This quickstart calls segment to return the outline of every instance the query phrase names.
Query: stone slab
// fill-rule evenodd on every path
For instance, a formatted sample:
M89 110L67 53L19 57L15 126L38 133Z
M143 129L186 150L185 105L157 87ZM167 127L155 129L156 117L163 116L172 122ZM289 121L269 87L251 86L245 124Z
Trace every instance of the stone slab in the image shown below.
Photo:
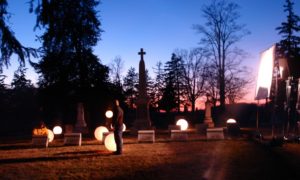
M49 140L47 135L33 135L32 138L32 145L36 147L46 147L47 149L49 141Z
M65 133L64 136L64 145L76 145L81 146L82 138L82 134L80 133Z
M224 132L223 128L208 128L206 131L208 141L209 140L217 140L224 139Z
M155 140L155 131L153 130L139 130L138 133L138 142L153 142L154 144Z

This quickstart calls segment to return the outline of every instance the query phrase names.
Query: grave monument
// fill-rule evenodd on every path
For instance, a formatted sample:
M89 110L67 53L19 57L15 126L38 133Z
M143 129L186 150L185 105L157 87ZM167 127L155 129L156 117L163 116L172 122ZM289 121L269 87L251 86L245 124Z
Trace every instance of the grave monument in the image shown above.
M75 126L74 131L80 133L87 133L88 131L87 125L85 119L84 112L84 108L83 103L77 103L77 120Z
M142 47L140 51L138 54L139 54L141 58L139 64L139 83L138 90L139 94L136 102L137 108L136 119L133 126L133 131L141 130L145 130L150 129L151 125L149 110L149 104L150 100L147 94L146 89L147 86L146 81L146 75L144 58L143 58L146 53L142 50L144 49Z
M211 113L211 109L213 105L212 103L211 96L209 95L207 95L207 101L205 103L205 111L204 124L206 124L208 128L212 128L214 127L214 123L212 119Z

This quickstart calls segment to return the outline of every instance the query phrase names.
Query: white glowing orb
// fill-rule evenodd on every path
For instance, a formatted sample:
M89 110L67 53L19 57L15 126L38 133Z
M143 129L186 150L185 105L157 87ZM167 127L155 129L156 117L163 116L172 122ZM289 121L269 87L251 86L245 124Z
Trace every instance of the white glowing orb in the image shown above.
M275 57L275 45L265 51L261 54L260 63L257 80L256 91L255 95L256 95L255 99L259 100L260 99L264 99L270 96L270 92L272 80L273 72L273 64ZM264 89L267 91L263 93L260 93L259 89Z
M107 110L109 111L106 111L105 116L108 118L112 118L113 116L113 112L111 110Z
M122 130L123 132L126 131L126 126L123 122L123 129Z
M62 128L59 126L55 126L53 129L53 133L56 135L62 134Z
M229 119L225 122L228 124L235 124L236 122L236 120L234 119Z
M126 131L126 125L123 123L122 131L124 131L122 132ZM113 128L112 124L111 127L112 128Z
M100 126L96 128L94 132L94 135L97 140L102 141L103 141L103 133L108 132L109 132L107 128L104 126Z
M188 126L188 122L184 119L179 119L176 123L176 125L179 125L181 130L187 130Z
M114 135L113 133L109 133L105 138L104 143L105 147L110 151L116 151L116 145Z
M48 138L49 142L52 142L54 139L54 133L49 129L47 129L48 133Z

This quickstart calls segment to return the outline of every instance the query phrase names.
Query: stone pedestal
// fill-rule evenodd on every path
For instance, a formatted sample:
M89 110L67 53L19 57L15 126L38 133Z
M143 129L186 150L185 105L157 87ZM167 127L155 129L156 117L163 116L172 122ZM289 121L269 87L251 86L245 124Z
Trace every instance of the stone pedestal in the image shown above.
M145 99L141 99L137 100L137 108L136 119L134 123L134 129L137 130L147 130L151 129L151 124L149 110L149 102L148 98L143 98Z

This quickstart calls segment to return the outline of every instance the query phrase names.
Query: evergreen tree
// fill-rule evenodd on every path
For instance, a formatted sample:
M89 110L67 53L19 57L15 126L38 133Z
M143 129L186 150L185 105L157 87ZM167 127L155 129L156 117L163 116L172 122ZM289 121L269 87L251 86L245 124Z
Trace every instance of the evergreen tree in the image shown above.
M9 16L9 14L6 9L7 9L7 5L8 5L6 0L1 0L0 3L0 39L1 37L0 50L1 55L0 58L0 69L4 65L8 66L10 64L9 60L12 54L16 54L18 56L20 65L24 65L26 57L30 60L30 55L32 55L37 58L37 54L35 50L35 49L22 46L22 44L18 41L14 35L14 33L9 27L7 24Z
M166 62L164 69L165 72L165 76L166 88L164 88L164 91L169 90L175 90L175 100L178 113L180 110L180 106L182 101L182 97L184 89L183 85L184 79L184 65L181 57L175 56L177 55L173 53L171 57L171 60ZM168 92L164 92L163 94L169 94ZM167 87L168 85L168 89Z
M176 108L178 104L176 100L176 90L174 84L174 82L172 82L172 79L167 78L165 83L166 85L163 89L163 91L162 98L158 101L159 109L166 110L164 111L169 112L173 109Z
M135 107L135 103L138 93L138 75L135 71L135 69L134 67L130 67L123 81L125 83L123 84L126 100L126 102L131 109L133 109Z
M27 68L26 68L22 66L21 66L14 72L14 76L11 83L12 88L17 89L21 89L32 88L33 86L31 82L31 80L26 79L26 74L25 76L26 72Z
M73 103L82 102L88 106L87 103L91 104L99 103L103 106L110 96L106 96L108 92L108 87L112 88L111 92L111 96L118 92L113 85L109 86L108 76L109 68L101 64L97 56L93 54L93 46L95 46L101 35L100 22L95 8L100 2L96 0L49 0L45 1L38 1L35 11L37 18L37 22L36 27L42 27L46 29L43 35L40 37L43 43L42 49L44 53L40 62L34 64L35 69L40 75L39 84L41 88L42 99L54 109L53 111L68 111L68 107L74 107ZM35 0L31 0L32 6Z
M279 52L281 52L279 54L288 59L289 70L290 70L292 76L296 77L296 78L300 77L300 71L299 73L300 63L300 39L299 34L297 35L300 31L300 17L294 13L294 11L293 7L294 3L290 0L286 0L286 4L284 6L284 12L288 13L287 14L287 17L286 22L282 22L280 26L275 29L278 30L280 35L282 36L282 40L278 43Z

